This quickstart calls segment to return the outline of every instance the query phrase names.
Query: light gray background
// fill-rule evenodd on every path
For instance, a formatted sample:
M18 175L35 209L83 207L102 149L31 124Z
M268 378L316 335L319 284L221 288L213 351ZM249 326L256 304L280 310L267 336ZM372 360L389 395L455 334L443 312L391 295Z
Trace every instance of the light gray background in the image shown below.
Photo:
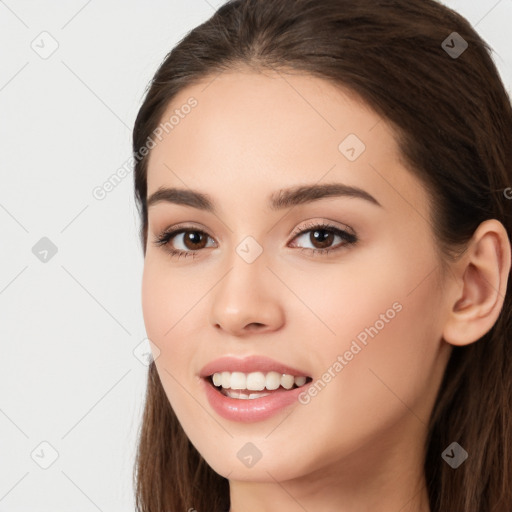
M131 153L131 129L146 86L165 55L190 29L206 20L223 1L207 0L128 1L113 0L33 1L0 0L0 343L0 512L54 512L59 510L126 512L134 509L132 475L137 430L142 412L147 367L144 363L145 333L140 300L143 259L138 236L139 222L133 196L133 172L101 200L94 198L93 191L124 165ZM443 1L466 17L493 47L495 60L509 92L512 84L512 0L468 1ZM43 262L32 251L43 236L52 241L58 252ZM52 55L44 59L54 44L59 46Z

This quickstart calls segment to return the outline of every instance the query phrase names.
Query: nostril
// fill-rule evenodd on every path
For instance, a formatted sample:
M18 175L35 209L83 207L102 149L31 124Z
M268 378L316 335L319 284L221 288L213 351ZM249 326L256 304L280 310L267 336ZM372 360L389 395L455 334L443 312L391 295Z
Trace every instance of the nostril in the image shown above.
M264 324L255 322L253 323L252 323L247 326L249 330L257 330L262 328L263 326L264 328Z

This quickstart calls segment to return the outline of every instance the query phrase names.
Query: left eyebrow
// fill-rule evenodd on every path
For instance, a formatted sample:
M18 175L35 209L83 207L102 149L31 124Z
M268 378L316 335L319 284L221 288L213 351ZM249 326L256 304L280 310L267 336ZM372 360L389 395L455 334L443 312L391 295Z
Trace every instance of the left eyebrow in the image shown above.
M286 189L282 189L272 194L269 199L268 204L269 209L274 211L284 209L293 206L312 202L331 197L342 197L359 198L382 208L382 205L371 194L360 188L340 183L332 183L330 184L298 186ZM209 195L204 193L187 189L161 187L149 197L147 201L147 205L148 209L155 204L162 202L168 202L187 206L213 213L217 212L215 204Z
M382 208L382 206L371 194L360 188L340 183L330 183L332 184L313 185L299 186L287 189L283 189L271 195L269 202L269 208L272 210L278 210L301 204L307 203L330 197L346 197L362 199Z

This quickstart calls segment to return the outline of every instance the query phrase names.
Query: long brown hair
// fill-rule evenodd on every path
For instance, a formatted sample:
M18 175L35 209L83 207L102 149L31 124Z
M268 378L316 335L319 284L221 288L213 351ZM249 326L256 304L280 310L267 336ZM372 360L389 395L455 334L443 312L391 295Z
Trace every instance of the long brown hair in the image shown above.
M431 225L445 262L453 260L455 247L464 247L480 223L492 218L500 220L512 240L511 202L504 193L512 182L512 107L491 55L491 48L482 40L465 18L433 0L232 0L221 6L211 18L188 33L166 57L149 85L133 130L135 196L141 219L140 236L145 256L147 237L147 155L141 153L176 93L197 81L244 64L255 69L293 70L320 77L354 92L393 126L403 160L425 186L431 201ZM462 347L454 346L430 420L424 467L432 512L512 512L512 358L511 293L507 293L500 316L490 331L478 341ZM212 470L186 437L167 399L153 362L149 367L146 396L134 474L137 511L142 512L178 512L194 508L201 512L222 512L230 508L228 480ZM440 455L455 440L469 452L469 458L454 471ZM454 36L460 49L463 39L468 47L458 56L447 50L454 47Z

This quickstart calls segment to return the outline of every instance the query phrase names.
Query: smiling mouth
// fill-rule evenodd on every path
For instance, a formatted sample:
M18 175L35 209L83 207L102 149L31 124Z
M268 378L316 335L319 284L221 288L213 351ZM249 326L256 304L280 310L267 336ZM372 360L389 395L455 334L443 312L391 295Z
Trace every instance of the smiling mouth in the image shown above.
M312 382L312 378L303 376L297 377L285 374L279 374L276 372L269 372L265 374L261 372L255 372L258 374L244 374L240 372L220 372L209 376L204 379L215 389L224 396L237 399L254 399L263 397L275 393L280 393L296 389L307 385Z

